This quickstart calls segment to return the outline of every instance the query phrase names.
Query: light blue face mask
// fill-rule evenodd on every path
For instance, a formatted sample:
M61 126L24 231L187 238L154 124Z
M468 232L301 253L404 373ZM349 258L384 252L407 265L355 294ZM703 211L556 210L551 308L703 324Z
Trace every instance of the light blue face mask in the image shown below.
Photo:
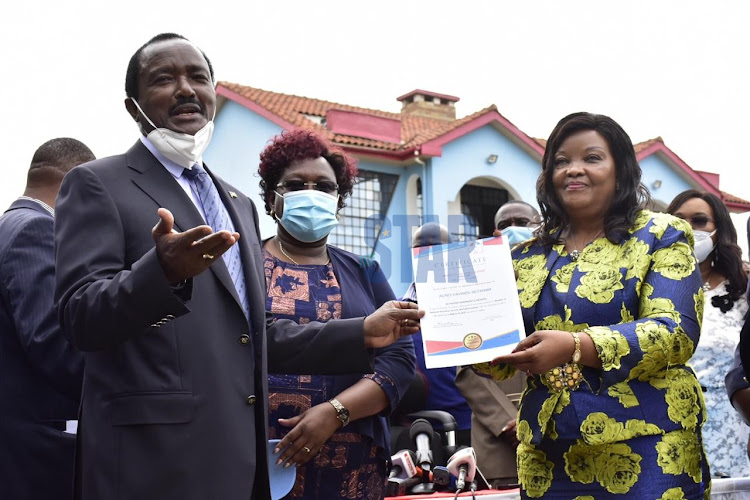
M501 231L502 236L507 239L511 248L517 244L530 239L533 237L533 230L532 228L516 226L509 226Z
M338 203L338 196L331 195L317 190L304 189L304 190L289 192L283 195L275 194L283 198L283 214L277 220L289 234L301 242L310 243L318 241L326 237L338 223L337 215Z

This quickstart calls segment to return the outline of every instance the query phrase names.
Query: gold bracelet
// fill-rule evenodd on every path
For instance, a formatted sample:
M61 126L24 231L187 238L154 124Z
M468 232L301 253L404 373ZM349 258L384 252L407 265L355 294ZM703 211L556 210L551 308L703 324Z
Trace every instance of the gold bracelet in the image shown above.
M582 380L583 379L581 369L579 364L581 356L580 345L580 339L577 332L571 332L575 343L575 348L570 362L566 363L559 367L554 368L545 373L544 378L547 383L548 387L557 392L563 391L564 389L575 390L579 387Z

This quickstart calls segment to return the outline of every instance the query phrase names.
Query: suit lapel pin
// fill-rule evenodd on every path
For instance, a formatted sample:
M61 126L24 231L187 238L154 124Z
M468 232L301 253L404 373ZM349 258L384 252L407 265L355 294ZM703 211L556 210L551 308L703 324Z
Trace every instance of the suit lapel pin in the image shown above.
M233 191L229 191L229 194L231 198L236 198L238 197L236 193Z

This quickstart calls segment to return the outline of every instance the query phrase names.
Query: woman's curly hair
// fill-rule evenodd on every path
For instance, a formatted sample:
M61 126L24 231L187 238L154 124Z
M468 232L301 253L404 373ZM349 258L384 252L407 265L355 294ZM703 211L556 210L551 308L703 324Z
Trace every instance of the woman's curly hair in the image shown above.
M290 131L284 131L270 140L268 145L260 155L259 169L261 194L265 204L266 213L270 214L273 202L273 193L284 172L292 163L322 157L328 162L334 171L340 197L339 202L339 210L345 206L344 199L352 193L357 173L356 160L314 132L302 129L295 129Z

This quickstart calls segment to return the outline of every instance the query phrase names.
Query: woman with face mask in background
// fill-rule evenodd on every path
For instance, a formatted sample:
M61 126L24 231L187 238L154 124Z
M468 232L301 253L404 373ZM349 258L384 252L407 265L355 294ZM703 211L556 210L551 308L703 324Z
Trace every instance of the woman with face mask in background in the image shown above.
M689 222L693 229L696 259L699 263L705 296L705 301L700 340L696 350L690 361L704 390L708 417L703 429L705 445L712 473L716 477L737 477L750 475L750 463L747 456L747 445L750 431L730 404L724 388L724 379L731 366L743 319L748 307L744 297L748 279L742 265L741 250L737 244L737 234L726 207L720 199L712 194L689 189L677 195L667 209L668 213L675 215Z
M376 261L363 266L356 255L327 244L329 234L337 224L344 198L351 194L357 171L354 161L310 131L295 130L276 137L260 155L260 185L267 213L277 221L277 234L263 243L264 268L268 293L267 308L276 318L291 319L299 323L365 316L395 297L382 271ZM374 374L346 376L269 375L269 438L282 438L281 447L289 446L280 459L297 464L297 480L287 499L330 500L356 498L383 498L385 491L387 469L389 432L386 417L399 401L415 375L415 356L412 340L404 337L387 348L375 349Z

